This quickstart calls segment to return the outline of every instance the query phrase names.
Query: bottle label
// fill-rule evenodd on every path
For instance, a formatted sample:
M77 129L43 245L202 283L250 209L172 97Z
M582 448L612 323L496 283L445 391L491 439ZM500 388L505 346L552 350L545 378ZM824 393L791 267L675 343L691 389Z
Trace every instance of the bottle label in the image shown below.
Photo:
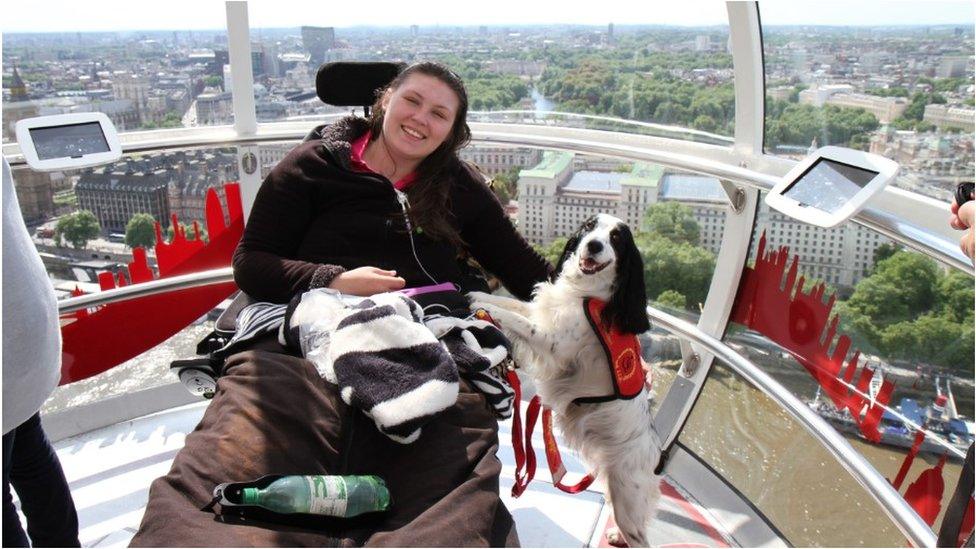
M306 480L310 489L309 508L308 513L341 517L345 516L348 500L345 479L339 476L307 476Z

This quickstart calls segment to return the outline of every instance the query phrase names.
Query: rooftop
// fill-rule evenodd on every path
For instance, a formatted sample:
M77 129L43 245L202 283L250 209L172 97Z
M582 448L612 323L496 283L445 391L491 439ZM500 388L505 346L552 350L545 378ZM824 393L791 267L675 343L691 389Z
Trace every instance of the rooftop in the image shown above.
M573 153L557 151L545 151L539 164L530 169L523 170L519 173L519 177L532 177L554 179L564 170L569 166L573 159Z
M664 175L664 167L660 165L640 162L636 162L631 172L622 179L620 183L624 185L651 187L658 188Z
M583 193L608 193L619 194L621 189L621 181L627 174L615 172L580 171L573 174L573 176L561 190L564 192Z

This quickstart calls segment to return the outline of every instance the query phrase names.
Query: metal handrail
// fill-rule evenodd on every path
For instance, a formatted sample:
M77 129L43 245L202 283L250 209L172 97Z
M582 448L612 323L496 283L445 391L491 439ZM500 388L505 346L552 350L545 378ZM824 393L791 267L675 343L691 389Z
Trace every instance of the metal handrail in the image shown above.
M712 176L765 191L770 190L778 181L779 177L736 165L732 160L734 155L730 148L650 136L574 128L511 124L471 123L475 143L542 148L614 157L627 160L651 162ZM300 140L309 128L302 122L262 124L255 135L237 136L231 127L212 127L204 133L198 129L178 129L122 134L123 150L128 153L181 148L227 146ZM856 214L853 221L879 232L897 242L972 276L976 274L972 263L952 241L912 224L900 220L880 209L869 207ZM3 145L11 167L25 163L15 143ZM703 158L695 154L706 154L713 158Z
M473 139L478 142L498 144L532 146L587 154L609 156L635 161L651 162L708 175L767 192L779 182L778 177L717 160L697 158L687 153L679 153L627 144L619 144L557 136L541 136L509 131L504 132L487 130L478 133ZM857 223L874 230L899 243L971 276L976 274L973 263L961 251L957 245L912 224L904 222L877 208L866 207L851 219Z
M81 296L65 299L58 302L58 314L65 314L79 310L163 293L176 290L180 290L229 282L233 281L233 267L227 267L154 280Z
M936 547L936 537L933 531L905 501L886 479L829 424L788 390L757 366L731 349L723 342L707 334L692 324L652 307L648 306L647 311L650 318L656 325L703 346L792 415L817 441L821 443L851 475L875 500L886 514L915 547Z
M491 117L502 115L521 115L523 119L531 116L540 120L549 117L558 117L610 123L647 129L667 134L686 135L708 139L716 143L728 146L733 146L735 141L733 137L721 135L692 128L606 116L560 111L514 110L498 110L494 111L469 111L469 117L480 122L492 122ZM530 122L525 122L530 125L537 125Z

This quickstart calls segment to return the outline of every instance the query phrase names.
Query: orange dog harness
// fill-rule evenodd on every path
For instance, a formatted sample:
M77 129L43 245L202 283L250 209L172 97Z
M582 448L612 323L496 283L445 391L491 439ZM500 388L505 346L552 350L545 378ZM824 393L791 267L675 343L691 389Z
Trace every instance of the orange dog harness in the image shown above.
M631 399L639 395L644 386L644 373L641 363L641 350L637 335L622 332L615 326L608 326L600 319L606 303L591 297L583 300L584 311L592 329L600 341L607 359L612 387L609 394L581 397L573 400L576 404L583 403L604 402L619 399ZM604 380L602 385L607 386Z

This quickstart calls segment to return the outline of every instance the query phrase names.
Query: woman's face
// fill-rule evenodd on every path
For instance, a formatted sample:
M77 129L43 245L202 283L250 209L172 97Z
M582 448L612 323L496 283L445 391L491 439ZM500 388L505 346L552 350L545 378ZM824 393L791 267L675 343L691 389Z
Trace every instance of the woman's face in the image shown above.
M460 103L458 97L449 86L437 78L420 73L415 73L406 78L400 86L387 94L383 104L385 112L382 130L384 140L391 154L396 157L420 162L439 147L449 137Z

